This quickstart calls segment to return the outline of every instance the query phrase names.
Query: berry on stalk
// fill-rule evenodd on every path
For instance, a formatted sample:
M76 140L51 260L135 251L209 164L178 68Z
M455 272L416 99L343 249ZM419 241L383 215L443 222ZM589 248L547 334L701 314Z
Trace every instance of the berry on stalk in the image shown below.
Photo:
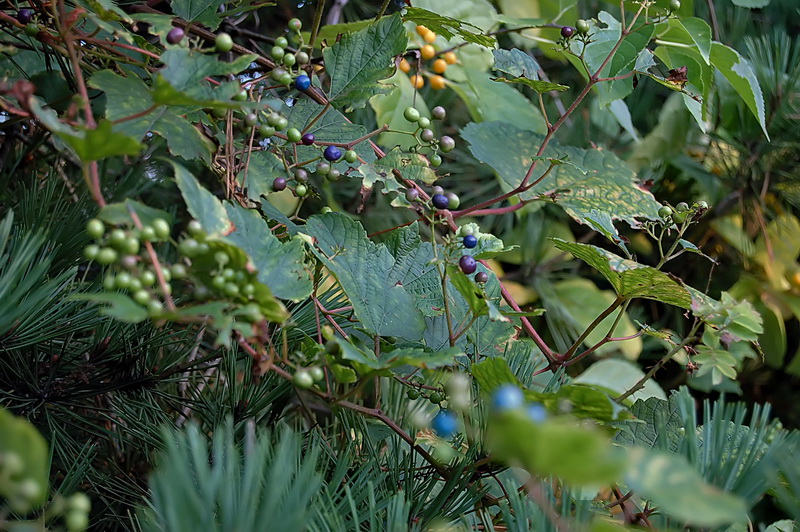
M185 35L185 31L182 28L176 27L170 30L167 35L166 39L169 44L174 45L179 44L183 39Z
M32 9L24 8L19 10L16 17L17 21L23 24L28 24L31 20L34 14L34 12Z
M456 414L448 410L440 410L432 420L431 425L432 428L437 435L443 438L448 439L454 435L457 431L457 419Z
M420 119L420 112L416 108L412 107L407 107L404 111L403 115L406 120L410 122L415 123Z
M286 179L282 177L277 177L273 182L272 187L273 191L277 192L285 190L287 186L287 181Z
M215 40L215 47L216 51L224 53L232 50L234 44L232 39L230 35L223 32L218 34Z
M488 280L488 274L485 272L480 272L476 273L475 278L474 278L476 283L484 284L489 281Z
M326 147L323 154L324 158L330 162L334 162L340 159L342 155L341 149L335 146L331 145Z
M560 32L561 36L565 39L569 39L573 36L575 31L573 27L567 26L563 26L565 27L562 27Z
M449 204L449 199L443 194L434 194L431 199L432 203L435 208L440 210L447 209Z
M476 236L472 235L466 235L463 239L463 244L465 248L471 249L476 247L478 243L478 240Z
M477 268L477 263L474 257L470 255L463 255L459 261L459 267L464 274L469 275L475 272Z
M307 145L313 145L315 141L315 135L310 133L307 133L302 136L301 140L302 144Z

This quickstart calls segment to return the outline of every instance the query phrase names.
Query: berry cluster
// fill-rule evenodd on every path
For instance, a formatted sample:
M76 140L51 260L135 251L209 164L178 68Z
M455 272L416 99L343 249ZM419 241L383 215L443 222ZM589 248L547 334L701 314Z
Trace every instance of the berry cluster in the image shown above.
M412 151L418 151L423 148L430 151L429 159L431 166L436 167L440 166L443 162L439 152L448 153L452 151L455 147L455 141L452 137L445 135L438 139L432 129L432 120L443 120L446 116L446 110L440 106L436 106L431 111L431 119L421 116L421 113L414 107L409 107L405 109L403 115L406 120L413 124L417 124L417 128L413 134L418 145L411 148Z
M423 61L429 61L433 60L430 66L431 73L426 69L416 73L410 76L410 80L413 86L417 89L421 89L425 84L425 76L430 77L430 87L435 90L440 90L445 88L447 83L446 79L442 76L446 71L449 65L455 64L458 60L455 52L450 51L439 54L433 45L437 37L435 33L424 26L420 25L416 29L417 34L421 37L424 43L419 49L419 55ZM402 72L409 74L412 70L412 65L407 59L403 58L400 61L398 66Z
M695 221L708 211L709 207L706 201L694 202L691 207L685 202L681 202L673 207L668 204L664 204L658 211L659 217L667 224L680 224Z
M496 413L523 409L530 420L536 423L541 423L547 418L547 412L543 405L539 403L530 403L526 405L524 395L520 388L512 384L505 384L496 389L492 396L492 408Z

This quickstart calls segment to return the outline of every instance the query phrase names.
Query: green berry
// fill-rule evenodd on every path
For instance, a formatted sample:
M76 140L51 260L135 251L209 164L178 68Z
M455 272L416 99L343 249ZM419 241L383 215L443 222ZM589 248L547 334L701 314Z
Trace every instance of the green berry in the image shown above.
M71 511L66 513L64 521L69 532L81 532L87 529L89 525L89 519L87 513Z
M132 293L142 289L142 283L139 279L135 277L131 277L128 288Z
M407 391L407 395L410 400L414 400L418 398L420 396L420 392L418 390L414 389L410 389Z
M105 227L102 221L98 219L92 219L87 223L86 230L88 235L93 238L98 239L102 237L105 231Z
M231 51L233 48L234 43L230 35L225 32L218 34L215 40L215 47L217 52L225 53Z
M146 304L149 316L157 316L163 313L164 308L162 303L156 300L151 300Z
M225 277L221 275L218 275L212 278L212 287L221 290L225 287L226 281Z
M298 197L304 197L308 192L308 190L306 186L302 184L298 184L295 188L295 192Z
M297 61L298 64L303 65L309 63L310 59L309 54L303 51L300 51L295 54Z
M296 64L297 61L295 55L291 53L287 53L283 56L282 60L283 64L290 67Z
M442 402L444 398L442 394L438 392L432 392L429 396L429 400L434 404L438 404Z
M678 0L671 0L669 5L670 11L676 11L680 10L681 6L681 2Z
M118 249L123 249L127 235L125 231L117 228L112 230L109 236L109 241L111 245Z
M460 198L454 193L451 192L446 194L448 201L448 209L452 210L457 209L460 205Z
M165 220L161 218L158 218L152 222L152 226L158 239L163 240L167 239L170 235L170 227L169 223Z
M35 23L29 23L25 26L24 30L25 34L31 37L35 37L37 36L39 32L39 28L37 24Z
M288 119L280 115L275 126L276 130L280 131L286 129L288 126Z
M131 275L127 272L122 271L116 277L116 287L120 289L129 289L132 278Z
M274 60L279 61L284 57L285 53L284 47L278 46L277 45L272 47L273 48L269 51L271 56Z
M322 368L318 367L314 367L310 369L310 372L316 383L317 382L324 380L325 374Z
M299 143L302 138L302 133L296 128L289 128L286 133L287 138L290 142L295 143Z
M287 73L280 78L279 81L282 85L288 86L292 84L293 79L291 75L292 74Z
M148 270L143 272L142 272L139 278L144 286L152 286L156 283L157 278L154 272Z
M246 283L241 289L242 294L247 297L252 297L255 293L255 286L251 283Z
M299 19L295 18L293 18L289 20L287 25L289 29L295 32L299 32L302 27L302 23Z
M271 126L265 125L261 125L258 130L258 133L261 138L268 138L274 135L275 133L275 128Z
M327 173L326 178L329 181L337 181L339 178L341 174L339 170L335 169L332 169Z
M437 154L432 154L429 159L431 166L436 167L434 168L439 167L442 163L442 157Z
M246 101L248 97L248 93L244 88L237 93L231 98L235 101L242 102ZM223 108L223 117L224 115L225 110Z
M221 266L225 266L230 260L230 258L226 252L222 251L218 251L214 254L214 258L215 262Z
M151 301L151 297L148 291L144 290L145 289L141 289L134 292L133 297L134 300L141 305L147 305Z
M130 236L125 239L124 243L121 248L126 254L131 255L136 255L140 248L140 243L138 239L134 236Z
M91 502L88 496L83 493L79 492L69 497L67 501L67 508L71 511L87 513L91 510Z
M325 349L326 353L333 356L338 355L341 351L341 346L334 340L330 340L325 343Z
M672 213L672 209L668 206L662 206L658 211L658 216L664 219L668 218Z
M358 154L353 150L347 150L345 153L344 157L346 162L350 164L351 164L355 163L358 159Z
M280 81L280 80L284 75L288 74L288 70L281 68L274 68L270 74L271 78L276 81Z
M589 32L590 28L590 24L586 20L580 19L576 21L575 27L578 32L582 34L586 34Z
M709 209L709 206L707 202L705 201L700 201L695 204L695 206L696 208L705 210Z
M104 290L109 291L115 290L117 288L116 281L115 277L110 274L104 277L103 282L103 286Z
M187 275L187 270L184 264L177 263L172 265L170 269L172 277L175 279L184 279Z
M431 124L431 120L429 118L425 117L420 117L420 118L417 123L419 127L425 129L429 128Z
M285 48L289 45L288 41L285 37L281 36L275 39L275 46L282 47L280 48Z
M179 244L179 252L187 257L191 258L197 256L199 253L199 243L195 239L191 238L187 238Z
M227 296L232 297L239 295L240 291L239 286L234 283L226 283L224 287L224 292Z
M100 250L100 246L93 244L87 245L84 249L84 255L86 259L91 260L95 260Z
M320 175L320 176L324 176L328 174L330 172L331 168L330 164L324 161L320 161L316 166L316 173Z
M688 212L675 212L672 216L674 222L680 224L684 223L686 221L688 214Z
M293 379L294 384L299 388L306 389L311 388L314 383L314 379L310 372L304 369L300 369L294 374Z
M148 225L142 227L139 232L139 235L142 241L148 242L156 240L157 238L156 232L154 228Z
M111 248L101 248L98 252L95 259L98 263L103 265L107 265L111 264L117 260L118 256L117 252Z
M187 231L190 235L195 237L203 233L203 228L201 223L197 220L193 220L188 223L187 227Z
M407 107L404 111L403 115L406 120L412 123L417 123L420 118L420 113L416 108L412 107Z

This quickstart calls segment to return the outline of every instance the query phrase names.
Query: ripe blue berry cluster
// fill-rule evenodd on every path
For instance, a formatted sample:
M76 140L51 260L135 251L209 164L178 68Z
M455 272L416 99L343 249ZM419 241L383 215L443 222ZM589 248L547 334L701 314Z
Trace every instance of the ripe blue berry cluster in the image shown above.
M526 405L523 391L518 386L511 384L504 384L495 390L492 396L492 409L496 412L502 412L523 409L530 420L536 423L542 423L547 417L547 412L543 405L539 403L530 403Z

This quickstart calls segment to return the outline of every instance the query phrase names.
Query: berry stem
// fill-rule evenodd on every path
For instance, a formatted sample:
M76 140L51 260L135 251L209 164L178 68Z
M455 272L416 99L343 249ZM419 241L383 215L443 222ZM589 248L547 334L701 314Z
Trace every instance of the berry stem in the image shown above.
M162 269L156 253L150 241L145 241L144 244L150 258L163 295L166 303L170 311L175 311L176 308L170 294L169 287L164 277ZM143 226L137 214L133 208L129 206L128 211L137 229L141 230Z
M558 357L559 361L562 365L572 357L575 352L583 343L592 331L597 328L604 319L609 316L623 304L627 300L619 295L609 306L598 315L595 319L581 334L569 349L562 355Z

